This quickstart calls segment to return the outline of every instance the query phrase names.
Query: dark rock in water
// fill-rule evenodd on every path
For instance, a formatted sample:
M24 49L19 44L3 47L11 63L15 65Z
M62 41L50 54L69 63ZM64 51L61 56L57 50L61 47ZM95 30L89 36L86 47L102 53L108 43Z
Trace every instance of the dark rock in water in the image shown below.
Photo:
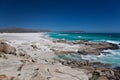
M67 41L63 39L59 39L54 41L53 42L57 43L55 42L63 43L67 43Z
M113 69L120 70L120 67L116 67Z
M111 67L111 65L102 63L100 62L90 62L87 60L80 61L68 59L69 60L61 60L60 63L64 64L62 65L70 66L72 68L76 68L85 69L89 71L87 72L91 75L89 80L120 80L120 67L117 67L113 69L109 67Z
M86 47L86 49L79 49L77 52L84 55L89 54L101 55L100 54L99 50L96 49L91 47Z
M89 44L91 45L91 47L101 50L112 49L118 49L119 48L117 44L107 43L101 42L99 43L93 43Z
M97 65L101 65L103 63L99 62L91 62L92 66L95 65L93 66Z
M119 49L119 46L117 44L109 43L111 46L109 49Z
M89 41L85 39L81 39L81 40L73 42L71 43L76 44L83 44L87 42L89 42Z
M101 52L101 54L105 55L110 54L112 53L108 52Z
M80 62L82 66L88 66L89 65L89 61L88 60L84 60Z
M84 48L81 48L80 46L80 48L77 52L84 55L89 54L101 55L100 54L101 52L106 55L106 54L110 54L109 53L103 52L101 51L108 49L119 49L118 45L110 43L106 43L102 42L98 43L92 42L86 42L88 43L84 43ZM86 46L86 44L87 44L87 45Z

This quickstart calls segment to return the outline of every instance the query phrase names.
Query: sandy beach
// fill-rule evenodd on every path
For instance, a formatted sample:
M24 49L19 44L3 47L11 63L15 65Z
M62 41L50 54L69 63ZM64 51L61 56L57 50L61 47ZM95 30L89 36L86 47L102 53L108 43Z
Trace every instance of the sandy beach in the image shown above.
M111 66L112 65L99 62L100 61L90 62L89 60L83 59L80 61L79 62L80 58L79 56L84 56L88 54L96 55L97 56L101 55L101 53L105 55L110 53L102 51L109 49L113 50L115 49L119 49L118 45L116 44L104 42L92 42L87 40L69 41L64 40L60 39L53 39L47 36L46 33L1 33L0 36L0 80L48 80L96 80L111 80L111 78L115 79L115 80L119 79L119 70L111 68L110 69ZM91 59L94 59L94 57L91 57Z
M7 58L8 59L2 58L0 58L0 74L2 75L13 76L21 80L88 80L87 71L88 70L80 69L75 69L71 68L68 66L63 65L60 63L52 59L55 55L55 51L54 53L53 49L60 51L70 51L74 52L78 49L78 45L72 45L64 43L54 43L52 39L46 38L44 37L44 33L3 33L1 34L0 35L0 39L10 45L16 49L16 55L9 54L5 54L5 55ZM15 80L17 80L16 78Z

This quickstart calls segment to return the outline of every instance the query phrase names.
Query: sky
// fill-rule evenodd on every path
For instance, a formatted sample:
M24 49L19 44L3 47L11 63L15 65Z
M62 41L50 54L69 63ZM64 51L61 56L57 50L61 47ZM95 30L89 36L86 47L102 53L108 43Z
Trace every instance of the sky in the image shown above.
M111 32L120 33L120 0L0 0L0 28L3 28L13 26L28 28L43 29L48 29L56 31L67 30L82 30L88 32Z

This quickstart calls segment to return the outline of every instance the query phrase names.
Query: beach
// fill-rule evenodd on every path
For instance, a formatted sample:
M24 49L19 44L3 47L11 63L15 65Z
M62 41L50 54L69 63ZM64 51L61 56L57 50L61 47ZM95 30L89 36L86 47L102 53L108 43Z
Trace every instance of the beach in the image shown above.
M16 56L9 54L5 54L7 58L8 59L0 58L0 73L1 75L4 74L9 76L13 76L19 78L21 80L67 80L65 79L74 80L80 80L78 79L84 80L88 80L88 77L83 69L79 70L73 69L67 66L65 66L52 59L55 55L53 51L49 49L51 48L50 46L64 49L65 48L61 48L65 46L70 48L72 47L66 44L59 44L59 43L55 45L54 44L50 39L43 38L43 33L2 33L4 34L0 34L0 39L4 41L8 44L16 48L16 52L17 54ZM21 70L18 70L18 69L22 64L23 66L23 62L22 63L21 60L26 62L25 63ZM19 56L19 54L28 55L31 57L29 58L24 57L26 56ZM33 45L33 47L30 46ZM34 61L31 60L33 59ZM38 69L40 70L35 70ZM60 70L60 74L59 72ZM49 78L51 79L48 79Z
M110 68L109 69L110 65L108 64L104 64L100 62L93 62L91 63L87 60L83 60L79 62L79 57L77 62L77 60L74 60L74 56L79 56L79 54L85 55L91 53L94 55L100 55L99 51L100 52L107 49L116 49L120 48L115 44L105 43L96 43L90 42L86 40L75 41L71 42L71 41L62 40L50 38L47 35L46 37L46 33L1 33L0 35L1 45L5 44L9 46L9 48L5 51L1 49L1 51L0 56L1 54L0 61L0 80L2 80L1 75L9 79L7 80L12 80L14 77L14 80L89 80L89 79L94 76L92 75L96 70L93 66L94 65L98 66L97 69L98 67L97 72L99 72L99 78L104 78L104 80L108 80L108 76L106 76L106 73L103 73L100 71L103 70L106 72L106 70L107 70L110 77L113 77L113 73L115 74L114 70ZM66 58L63 58L64 55L67 56ZM68 57L73 57L71 58L73 59L68 59ZM97 65L102 65L102 68L100 67ZM6 48L8 47L3 47ZM75 53L77 54L72 54ZM110 73L108 72L111 71ZM101 80L103 79L98 79Z

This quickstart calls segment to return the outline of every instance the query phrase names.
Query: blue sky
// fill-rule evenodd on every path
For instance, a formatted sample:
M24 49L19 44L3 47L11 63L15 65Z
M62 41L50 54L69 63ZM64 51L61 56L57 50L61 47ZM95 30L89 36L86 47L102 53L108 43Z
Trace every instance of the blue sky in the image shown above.
M12 26L24 27L29 28L34 28L38 29L41 28L59 31L60 30L83 30L89 32L120 32L120 0L0 0L0 27L2 28Z

